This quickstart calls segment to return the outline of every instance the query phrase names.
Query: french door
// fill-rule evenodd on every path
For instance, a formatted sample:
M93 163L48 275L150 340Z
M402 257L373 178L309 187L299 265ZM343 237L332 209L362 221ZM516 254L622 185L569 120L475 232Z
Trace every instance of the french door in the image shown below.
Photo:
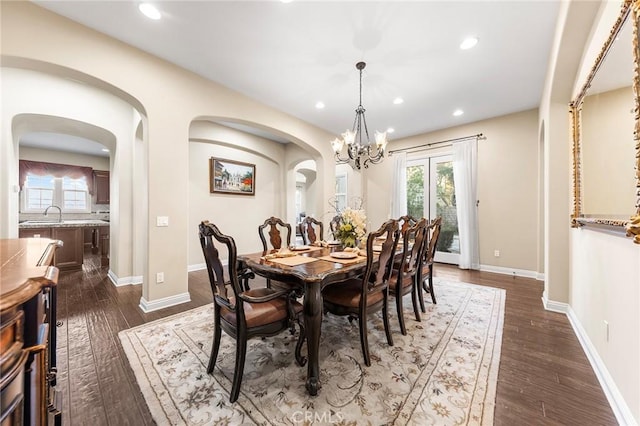
M459 241L453 173L453 164L451 155L407 160L407 212L414 217L425 217L432 220L440 216L442 220L441 230L436 250L435 261L439 262L457 264L459 263Z

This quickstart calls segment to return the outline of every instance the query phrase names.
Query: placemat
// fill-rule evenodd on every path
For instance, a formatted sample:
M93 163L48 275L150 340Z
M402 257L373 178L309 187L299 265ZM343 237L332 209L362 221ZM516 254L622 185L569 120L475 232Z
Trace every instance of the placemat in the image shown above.
M316 261L318 258L302 256L290 256L292 257L277 258L269 259L269 261L282 264L288 266L295 266Z
M343 259L335 258L329 255L325 256L324 256L317 258L319 259L327 261L345 264L350 264L355 263L362 262L366 260L366 257L360 256L355 257L357 258L349 259Z

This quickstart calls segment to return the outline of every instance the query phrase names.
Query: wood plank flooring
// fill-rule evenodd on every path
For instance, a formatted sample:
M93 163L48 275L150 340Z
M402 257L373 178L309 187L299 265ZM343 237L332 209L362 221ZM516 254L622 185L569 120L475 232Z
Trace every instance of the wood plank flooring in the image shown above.
M145 314L138 307L141 295L141 286L114 287L106 275L108 270L99 268L99 259L86 255L84 271L62 273L58 287L59 320L63 323L58 329L58 375L57 388L63 395L63 425L150 425L154 423L127 360L117 335L119 331L210 303L211 295L206 270L189 273L189 286L192 302ZM451 266L436 265L435 275L444 278L506 289L506 308L495 412L495 425L613 425L617 423L586 357L565 315L544 311L541 301L543 284L536 280L475 271L463 271Z

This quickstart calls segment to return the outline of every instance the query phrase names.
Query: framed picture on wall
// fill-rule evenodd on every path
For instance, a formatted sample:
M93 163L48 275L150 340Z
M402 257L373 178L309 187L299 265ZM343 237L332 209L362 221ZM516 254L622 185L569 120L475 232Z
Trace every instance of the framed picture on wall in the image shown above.
M255 195L255 165L247 163L231 160L211 157L209 167L210 193L220 193L246 195Z

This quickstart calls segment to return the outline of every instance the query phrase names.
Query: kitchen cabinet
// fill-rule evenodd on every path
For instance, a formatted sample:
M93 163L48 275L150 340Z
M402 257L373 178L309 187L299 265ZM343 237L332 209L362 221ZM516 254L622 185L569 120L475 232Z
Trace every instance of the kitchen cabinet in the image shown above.
M95 204L110 204L110 180L109 171L104 171L94 170L93 174L94 178L94 182Z
M19 238L52 238L63 242L63 246L56 251L54 265L60 270L74 270L82 268L83 260L84 236L83 228L79 227L49 227L45 228L31 228L19 229Z

